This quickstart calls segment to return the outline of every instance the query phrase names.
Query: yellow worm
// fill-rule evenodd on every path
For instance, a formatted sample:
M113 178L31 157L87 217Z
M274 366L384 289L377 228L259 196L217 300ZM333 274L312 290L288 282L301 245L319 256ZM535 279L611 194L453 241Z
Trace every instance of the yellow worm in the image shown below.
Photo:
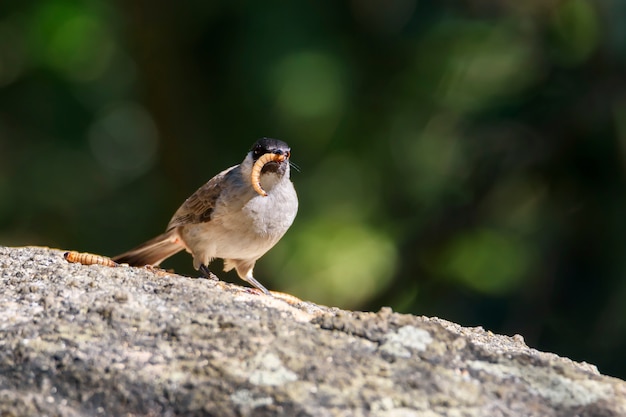
M71 251L64 253L64 257L68 262L73 263L79 263L85 265L99 265L113 267L118 266L118 264L108 257L93 254L89 253L81 253L74 251Z
M264 165L271 161L281 162L285 160L285 156L277 154L271 153L266 153L258 158L254 165L252 169L251 175L251 179L252 185L254 189L259 195L264 196L268 196L264 189L261 187L260 180L261 171Z

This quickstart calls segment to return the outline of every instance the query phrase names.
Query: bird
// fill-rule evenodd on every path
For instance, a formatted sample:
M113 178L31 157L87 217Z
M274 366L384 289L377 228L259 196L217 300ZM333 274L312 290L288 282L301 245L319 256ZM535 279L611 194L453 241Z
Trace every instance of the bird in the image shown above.
M239 277L267 295L272 295L253 275L254 264L280 240L293 223L298 210L298 198L290 176L290 164L291 148L281 140L263 137L255 142L241 163L233 166L217 174L185 200L172 217L164 233L126 252L112 258L115 262L132 266L158 266L161 262L184 249L193 256L193 267L207 277L213 277L208 265L216 258L224 259L224 271L235 269Z

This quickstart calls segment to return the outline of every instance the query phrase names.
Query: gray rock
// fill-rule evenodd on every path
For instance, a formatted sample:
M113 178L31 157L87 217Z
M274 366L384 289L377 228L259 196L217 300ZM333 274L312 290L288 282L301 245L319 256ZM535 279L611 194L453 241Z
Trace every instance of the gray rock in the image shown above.
M434 417L439 416L626 416L626 382L599 374L595 367L528 348L520 336L499 336L479 328L466 328L440 319L397 314L387 307L376 313L352 312L304 303L290 303L222 282L190 278L142 268L90 266L66 263L61 251L44 248L0 248L0 416L20 416L334 416Z

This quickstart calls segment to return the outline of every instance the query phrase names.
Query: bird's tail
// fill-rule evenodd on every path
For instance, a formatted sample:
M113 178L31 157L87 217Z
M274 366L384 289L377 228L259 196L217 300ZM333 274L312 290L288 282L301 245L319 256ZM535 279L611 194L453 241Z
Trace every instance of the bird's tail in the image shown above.
M112 258L116 263L126 263L132 266L158 265L167 258L186 248L179 237L176 229L171 230L152 239L135 248Z

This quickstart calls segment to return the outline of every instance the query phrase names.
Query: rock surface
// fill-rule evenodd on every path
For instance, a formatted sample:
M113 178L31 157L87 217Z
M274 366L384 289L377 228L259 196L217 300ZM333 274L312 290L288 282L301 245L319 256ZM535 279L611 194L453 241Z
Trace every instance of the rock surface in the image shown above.
M66 263L61 251L42 248L0 248L0 416L274 416L370 416L399 417L476 416L626 416L626 382L599 374L595 367L528 348L521 337L498 336L479 328L465 328L440 319L397 314L386 308L376 313L351 312L261 295L237 286L141 268L90 266Z

